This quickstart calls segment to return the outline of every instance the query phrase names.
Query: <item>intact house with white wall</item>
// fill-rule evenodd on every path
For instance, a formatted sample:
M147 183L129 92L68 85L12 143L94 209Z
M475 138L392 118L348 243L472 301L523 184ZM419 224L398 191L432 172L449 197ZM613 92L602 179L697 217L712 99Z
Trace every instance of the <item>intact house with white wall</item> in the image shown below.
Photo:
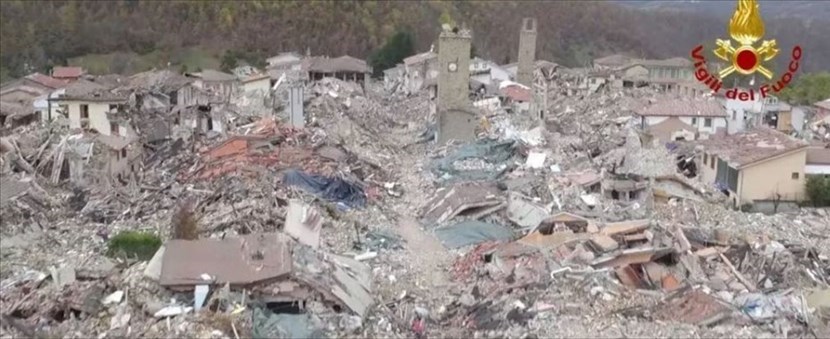
M80 79L68 85L64 93L54 98L49 99L53 106L57 106L69 121L69 129L82 130L93 130L103 135L115 135L128 136L130 129L122 123L113 118L115 114L126 109L128 97L122 94L113 93L109 87L84 79Z
M662 99L641 109L637 113L641 130L649 131L655 128L662 129L661 135L670 140L660 140L666 142L680 140L688 140L707 139L712 135L719 134L725 134L727 128L726 111L721 103L712 99ZM674 124L673 128L666 129L666 124ZM678 120L681 124L677 124L672 120Z
M700 165L699 177L704 183L715 187L729 196L732 204L737 207L747 204L757 205L756 207L784 202L797 202L805 199L804 189L805 183L805 167L809 145L805 142L791 137L778 131L764 126L727 136L713 138L699 143L701 150L698 161Z

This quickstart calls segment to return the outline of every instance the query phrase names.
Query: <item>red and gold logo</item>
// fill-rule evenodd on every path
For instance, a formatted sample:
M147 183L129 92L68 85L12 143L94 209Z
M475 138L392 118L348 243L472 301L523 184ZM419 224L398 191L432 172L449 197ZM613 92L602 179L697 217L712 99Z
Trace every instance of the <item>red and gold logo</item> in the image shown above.
M756 0L738 0L736 9L728 25L728 33L732 39L716 39L716 47L713 52L716 57L730 64L718 72L717 76L711 75L706 67L706 61L702 54L703 46L699 45L692 50L692 57L695 61L695 77L716 92L720 90L723 84L723 80L735 72L744 75L760 74L770 81L774 75L767 64L775 58L779 52L776 40L762 40L765 33L764 23L760 14L760 7ZM802 54L801 46L794 46L792 53L792 59L786 73L774 84L765 84L759 87L760 97L765 97L771 90L776 93L781 90L792 80L793 74L797 71ZM748 92L742 92L737 89L727 91L727 97L743 100L755 100L755 90L750 88Z

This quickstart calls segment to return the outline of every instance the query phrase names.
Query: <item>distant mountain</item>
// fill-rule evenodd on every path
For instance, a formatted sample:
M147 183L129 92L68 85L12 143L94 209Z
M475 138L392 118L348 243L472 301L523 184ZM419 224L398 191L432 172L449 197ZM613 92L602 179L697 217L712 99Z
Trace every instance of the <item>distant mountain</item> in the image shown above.
M619 0L618 2L631 7L640 9L658 11L688 11L712 15L721 18L729 18L735 10L737 1L732 0L728 1L694 0L677 1L659 0ZM761 11L764 18L774 18L817 19L825 19L830 18L830 1L816 0L812 1L796 0L777 0L773 1L759 1Z
M416 50L423 51L435 43L443 21L454 21L472 29L474 50L480 57L503 63L516 61L520 23L525 16L538 18L537 57L571 67L589 66L594 58L620 53L643 58L687 57L694 46L705 43L710 51L715 40L727 36L727 25L736 1L677 2L673 1L620 2L608 1L282 1L168 1L146 0L112 1L46 1L0 0L0 77L19 77L35 71L47 72L50 65L62 64L75 57L129 52L150 58L160 67L194 58L187 51L194 49L237 52L258 61L283 51L309 51L316 55L367 57L398 30L408 30L414 38ZM779 66L786 66L788 52L796 43L805 50L799 72L830 70L830 15L826 14L827 1L762 2L762 10L777 15L806 12L824 18L791 20L765 15L766 36L777 41L783 54L775 60ZM127 60L112 57L111 69L126 69Z

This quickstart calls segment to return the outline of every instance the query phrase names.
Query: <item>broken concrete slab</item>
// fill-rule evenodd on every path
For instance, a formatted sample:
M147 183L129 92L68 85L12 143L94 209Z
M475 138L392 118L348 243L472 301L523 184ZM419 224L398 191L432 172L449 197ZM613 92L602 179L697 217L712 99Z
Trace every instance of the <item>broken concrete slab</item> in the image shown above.
M435 194L433 199L428 202L422 215L426 224L439 224L449 220L461 214L472 210L496 206L502 203L501 194L497 187L493 185L477 184L468 184L439 189Z
M228 283L232 286L242 286L283 277L291 272L291 256L288 246L279 234L271 233L245 235L237 238L186 240L171 240L167 242L163 257L159 284L163 286L192 289L195 285L204 283L203 275L207 274L214 283L223 284Z
M644 219L645 220L633 220L618 222L605 223L600 229L600 233L605 235L612 236L624 234L638 233L643 231L647 229L650 225L652 221Z
M608 252L613 251L619 248L619 244L615 240L610 237L606 235L600 234L594 234L590 239L589 244L593 250L599 253L604 253Z
M116 270L116 264L111 260L106 257L95 258L95 260L93 263L85 265L77 269L76 272L77 277L81 279L103 279L114 273Z
M74 283L76 280L76 275L75 268L70 266L63 266L65 267L56 268L54 267L50 269L52 278L56 286L60 287Z
M535 247L554 249L562 245L575 242L581 242L590 239L591 235L585 233L557 232L549 234L545 234L536 229L524 237L518 240L518 242Z
M508 219L523 228L532 229L540 225L549 215L545 208L534 203L530 202L528 198L512 191L509 196L507 211L507 215Z
M469 220L451 226L438 228L434 231L436 235L447 248L457 248L481 243L489 241L504 241L513 239L513 232L507 227L495 224L482 222L473 220Z
M530 152L527 157L526 166L533 169L537 169L544 168L545 162L547 155L546 153L538 152Z
M291 199L289 202L288 210L285 222L285 232L300 242L313 248L318 248L320 243L320 233L322 228L323 218L317 210L297 199Z
M160 279L162 271L162 266L164 255L165 249L165 245L161 245L157 251L148 263L143 273L144 276L158 282L159 278Z
M356 314L362 317L374 303L372 292L372 272L370 267L365 264L351 258L318 252L309 246L299 245L293 248L293 270L289 280L308 286L330 302L334 302L350 309Z

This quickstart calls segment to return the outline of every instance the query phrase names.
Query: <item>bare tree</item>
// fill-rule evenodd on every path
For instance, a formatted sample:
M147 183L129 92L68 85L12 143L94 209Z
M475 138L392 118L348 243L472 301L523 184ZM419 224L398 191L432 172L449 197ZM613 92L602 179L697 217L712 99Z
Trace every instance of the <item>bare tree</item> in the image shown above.
M177 239L194 240L198 239L198 218L195 212L195 201L191 198L186 199L178 206L171 219L172 238Z

